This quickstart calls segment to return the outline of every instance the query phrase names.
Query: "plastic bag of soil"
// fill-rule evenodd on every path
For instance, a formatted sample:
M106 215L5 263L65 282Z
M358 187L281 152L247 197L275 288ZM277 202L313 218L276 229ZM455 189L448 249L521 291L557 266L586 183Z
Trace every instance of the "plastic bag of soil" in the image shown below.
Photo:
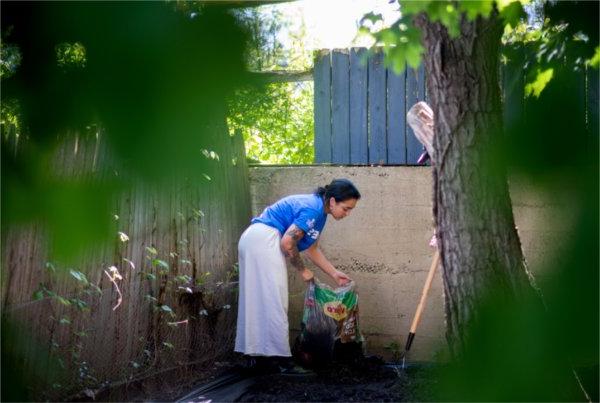
M292 350L293 355L300 364L306 367L321 367L333 362L340 362L357 361L364 357L362 348L363 340L359 327L358 295L355 289L355 283L351 282L347 285L335 289L314 279L309 284L305 294L301 331L294 344Z

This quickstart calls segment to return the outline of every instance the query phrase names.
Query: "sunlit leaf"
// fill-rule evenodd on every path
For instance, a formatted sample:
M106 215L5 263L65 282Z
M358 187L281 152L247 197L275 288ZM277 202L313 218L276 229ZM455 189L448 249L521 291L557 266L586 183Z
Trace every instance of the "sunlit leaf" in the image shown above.
M552 78L554 72L552 68L550 68L542 71L540 70L537 71L537 75L534 81L525 85L525 95L527 96L534 95L535 97L539 97L541 93Z
M468 18L471 20L475 19L476 17L480 15L485 18L488 17L493 8L494 0L480 0L476 1L462 1L458 2L461 11L465 12Z
M128 241L129 241L129 239L128 235L123 232L118 232L118 234L120 241L124 243Z

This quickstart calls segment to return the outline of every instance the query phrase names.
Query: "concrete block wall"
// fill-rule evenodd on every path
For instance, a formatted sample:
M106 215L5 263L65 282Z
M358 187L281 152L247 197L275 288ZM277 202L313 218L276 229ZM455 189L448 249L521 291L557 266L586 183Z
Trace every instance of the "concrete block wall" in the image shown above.
M253 215L257 215L268 205L287 195L312 192L316 187L325 185L335 178L347 178L354 182L363 196L354 211L343 220L336 221L329 217L320 242L323 252L334 265L355 280L359 292L360 326L366 341L367 353L390 357L390 350L384 347L395 341L403 347L434 253L428 244L433 232L431 167L375 166L371 167L313 166L256 166L249 168L252 206ZM532 267L550 257L546 247L562 237L569 227L559 227L559 232L545 230L547 221L560 216L560 206L545 203L534 190L521 183L511 186L515 217L527 259ZM434 279L411 352L411 360L432 360L437 353L445 349L442 281L439 272ZM289 316L292 339L299 331L305 286L292 267L289 267ZM327 275L313 267L318 278L332 285Z

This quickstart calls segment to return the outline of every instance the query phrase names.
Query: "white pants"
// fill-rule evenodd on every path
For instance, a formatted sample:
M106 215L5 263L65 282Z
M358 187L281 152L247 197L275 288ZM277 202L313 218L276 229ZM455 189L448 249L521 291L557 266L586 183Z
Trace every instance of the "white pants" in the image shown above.
M276 228L258 223L248 227L242 235L238 244L239 262L239 297L235 351L250 355L277 356L291 357L289 342L288 303L288 283L286 261L280 246L281 236Z

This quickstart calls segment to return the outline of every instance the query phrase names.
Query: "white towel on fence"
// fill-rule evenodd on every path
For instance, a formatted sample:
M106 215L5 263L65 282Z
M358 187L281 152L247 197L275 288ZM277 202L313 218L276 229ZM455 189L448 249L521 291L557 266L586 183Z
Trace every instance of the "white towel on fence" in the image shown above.
M279 356L291 356L289 343L288 304L288 283L286 261L280 246L281 236L277 229L260 223L256 223L247 228L241 237L238 246L239 258L239 297L235 351L250 355Z

